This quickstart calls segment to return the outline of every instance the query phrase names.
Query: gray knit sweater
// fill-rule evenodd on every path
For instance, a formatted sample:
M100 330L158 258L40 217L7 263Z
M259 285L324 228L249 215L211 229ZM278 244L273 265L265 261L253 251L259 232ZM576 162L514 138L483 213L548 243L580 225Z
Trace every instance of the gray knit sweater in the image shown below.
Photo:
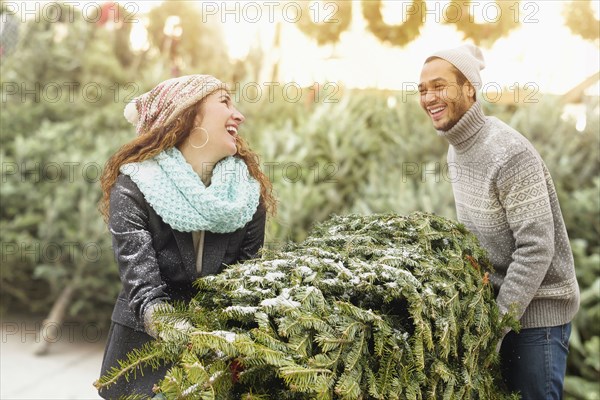
M448 165L455 198L458 220L477 236L481 244L487 251L495 270L490 278L497 292L497 302L502 314L515 305L523 328L544 327L561 325L571 321L579 307L579 290L575 274L573 257L553 182L548 170L538 153L527 139L497 118L485 116L479 104L475 103L450 131L437 133L450 143L448 154Z

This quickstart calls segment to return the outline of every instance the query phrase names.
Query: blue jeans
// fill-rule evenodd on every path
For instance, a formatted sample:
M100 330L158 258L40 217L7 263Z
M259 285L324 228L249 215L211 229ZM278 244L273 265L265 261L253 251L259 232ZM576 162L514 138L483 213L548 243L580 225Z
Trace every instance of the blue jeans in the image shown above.
M520 391L523 400L556 400L563 399L563 386L566 369L569 339L571 331L571 322L560 326L523 329L518 334L512 331L507 334L502 343L500 352L502 373L503 379L511 391Z

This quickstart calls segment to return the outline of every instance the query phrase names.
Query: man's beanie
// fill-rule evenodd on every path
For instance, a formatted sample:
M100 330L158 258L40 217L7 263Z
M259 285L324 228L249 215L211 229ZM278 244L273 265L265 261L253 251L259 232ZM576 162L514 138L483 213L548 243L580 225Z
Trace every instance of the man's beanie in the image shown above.
M437 57L446 60L455 66L470 82L477 91L482 88L482 82L480 72L485 66L484 58L481 49L470 43L458 47L439 51L431 55L431 57Z
M154 88L131 101L125 108L124 115L128 121L136 126L136 130L138 135L151 131L157 128L166 126L172 122L186 109L210 94L220 89L226 89L226 85L217 79L209 75L188 75L163 81Z

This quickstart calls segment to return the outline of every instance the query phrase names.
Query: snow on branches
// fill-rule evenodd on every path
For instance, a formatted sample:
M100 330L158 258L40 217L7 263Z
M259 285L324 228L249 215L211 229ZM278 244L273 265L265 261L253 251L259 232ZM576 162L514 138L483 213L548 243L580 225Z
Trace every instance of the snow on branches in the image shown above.
M189 305L180 306L174 316L185 316L196 326L186 343L157 341L136 355L139 359L159 354L175 364L164 379L156 385L156 390L168 398L239 399L419 399L451 398L470 399L511 398L500 385L495 348L505 328L516 323L510 316L500 317L487 275L491 268L475 237L459 224L431 214L414 213L406 217L396 215L336 216L318 226L304 242L290 245L279 251L265 252L262 258L229 267L219 275L205 277L197 281L198 295Z

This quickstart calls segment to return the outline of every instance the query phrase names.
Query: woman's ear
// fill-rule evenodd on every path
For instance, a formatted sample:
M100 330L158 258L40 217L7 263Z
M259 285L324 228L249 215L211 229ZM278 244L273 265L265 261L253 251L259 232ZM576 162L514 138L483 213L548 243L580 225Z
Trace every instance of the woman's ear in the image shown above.
M202 122L204 115L204 108L203 106L206 100L206 97L201 100L201 101L197 103L196 110L196 114L194 120L194 126L200 126Z

